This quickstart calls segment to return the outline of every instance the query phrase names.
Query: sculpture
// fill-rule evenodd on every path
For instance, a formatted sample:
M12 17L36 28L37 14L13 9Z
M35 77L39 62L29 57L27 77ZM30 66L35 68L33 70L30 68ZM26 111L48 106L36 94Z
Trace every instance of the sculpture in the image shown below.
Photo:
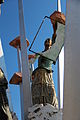
M8 87L8 83L3 71L2 70L0 67L0 120L4 120L2 119L7 120L12 120L11 112L10 111L9 107L8 100L6 92L6 90Z
M44 56L40 55L40 56L38 60L38 67L33 71L32 76L33 80L32 81L32 97L33 105L38 104L44 103L42 104L45 105L47 103L51 104L55 107L58 108L58 101L56 95L55 89L52 76L52 64L55 64L56 61L52 61L48 59ZM56 40L56 34L57 26L57 22L62 23L60 24L65 24L65 18L64 14L60 14L62 13L55 11L57 12L55 12L50 16L52 25L53 25L54 33L52 37L52 41L50 38L46 39L45 44L44 42L45 47L44 51L41 53L43 53L48 50L51 49L52 44L54 44Z

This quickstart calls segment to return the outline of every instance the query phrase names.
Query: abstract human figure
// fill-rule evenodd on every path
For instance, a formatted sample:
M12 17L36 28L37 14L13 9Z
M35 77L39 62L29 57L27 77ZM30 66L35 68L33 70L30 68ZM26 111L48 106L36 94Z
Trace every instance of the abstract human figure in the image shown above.
M46 58L46 57L40 55L39 59L38 60L38 67L33 71L32 76L33 80L32 81L32 97L33 105L38 104L44 103L43 104L45 105L47 103L51 104L55 107L58 108L58 101L56 95L55 89L53 81L52 73L53 73L52 67L53 66L51 65L56 63L52 61L51 60ZM52 35L52 39L48 38L48 40L47 38L44 44L45 48L43 52L41 53L43 53L51 48L52 44L54 44L56 40L56 34L57 26L57 22L62 23L60 24L65 24L65 16L59 12L55 11L57 12L55 12L50 16L52 25L53 25L54 34ZM54 50L53 52L55 52Z
M33 75L34 79L33 77L32 86L32 98L33 104L38 104L43 103L45 105L46 103L50 103L51 104L57 108L58 108L58 102L56 96L56 94L53 81L52 76L52 71L53 73L52 69L52 65L53 61L50 60L45 58L46 57L40 56L38 60L38 67L35 71L34 69ZM45 48L43 52L49 49L50 49L50 48L52 45L52 41L49 37L47 40L46 38L45 44L44 42Z
M4 73L0 67L0 120L12 120L11 111L10 113L9 107L8 100L6 92L6 90L8 87L8 83L6 78L5 77Z

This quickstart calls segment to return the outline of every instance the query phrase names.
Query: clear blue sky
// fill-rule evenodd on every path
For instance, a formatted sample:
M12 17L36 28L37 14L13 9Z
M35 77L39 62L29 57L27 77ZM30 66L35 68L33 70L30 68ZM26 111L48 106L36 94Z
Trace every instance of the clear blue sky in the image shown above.
M8 81L9 81L13 74L13 73L18 71L17 57L17 53L16 49L15 49L10 46L9 47L9 42L19 35L19 27L18 4L18 0L5 0L5 1L1 8L2 10L0 18L0 35L2 42L4 52L5 56L5 60L7 71L8 77ZM30 43L31 43L35 35L40 24L45 15L50 16L56 9L57 11L57 0L23 0L24 18L25 26L26 36L28 39ZM43 44L44 40L48 37L51 37L53 32L52 27L49 21L50 20L46 20L36 40L36 43L34 45L34 49L35 51L38 50L40 51L44 49L44 45ZM19 86L9 85L10 89L12 102L13 108L17 115L19 120L21 120L20 111L20 99ZM66 0L61 0L62 8L62 12L65 13L66 7ZM54 67L54 79L56 79L56 67ZM29 55L29 50L28 53Z

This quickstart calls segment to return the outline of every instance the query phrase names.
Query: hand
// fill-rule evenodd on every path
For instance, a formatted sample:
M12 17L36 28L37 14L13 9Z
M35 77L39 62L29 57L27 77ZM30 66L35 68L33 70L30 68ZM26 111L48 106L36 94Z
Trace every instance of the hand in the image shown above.
M50 15L51 22L54 26L55 22L58 22L65 25L65 15L63 13L56 11L54 13Z

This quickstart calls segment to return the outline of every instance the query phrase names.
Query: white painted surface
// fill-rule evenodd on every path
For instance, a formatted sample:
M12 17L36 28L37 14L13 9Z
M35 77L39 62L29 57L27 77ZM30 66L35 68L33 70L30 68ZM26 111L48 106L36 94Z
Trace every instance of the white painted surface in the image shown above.
M24 114L24 118L21 120L27 120L28 112L28 107L32 106L31 105L31 97L30 84L30 80L29 71L28 64L27 49L26 39L25 32L24 22L23 9L23 5L22 0L18 0L18 3L19 7L18 5L19 9L19 22L20 30L21 44L21 54L22 68L22 85L21 90L23 94L23 101L22 105L23 103Z
M58 61L58 96L59 104L59 108L63 108L63 90L64 76L64 47L63 47L60 53ZM58 0L58 11L61 12L61 0Z
M1 14L1 3L0 5L0 16Z
M60 104L59 102L60 106L60 108L63 108L63 93L64 79L64 46L61 51L59 56L58 67L59 70L57 71L59 72L58 75L58 80L59 78L58 82L58 86L59 90L58 91L59 100ZM61 0L58 0L58 11L61 12Z
M63 120L80 120L80 0L67 0L66 18L66 33L65 37L64 54L64 111Z
M58 68L57 68L58 69L57 72L59 73L57 74L58 75L57 88L58 88L58 104L59 104L59 109L60 109L60 66L59 66L59 57L57 62ZM57 0L57 11L61 12L61 0ZM58 25L58 24L57 24ZM57 26L58 27L58 26Z
M43 104L37 104L31 107L30 107L28 111L29 111L29 115L28 116L29 120L62 120L62 111L60 111L57 109L52 105L47 103L44 107Z
M1 42L1 38L0 41L0 57L4 56L3 55L3 51Z
M24 120L24 109L23 96L23 86L21 82L20 85L20 97L21 109L21 119ZM17 52L18 64L18 68L19 72L21 72L21 68L20 55L20 50L18 45L17 47Z
M58 0L58 11L61 12L61 0Z
M59 67L60 79L60 108L63 108L63 93L64 81L64 47L63 47L59 56Z

